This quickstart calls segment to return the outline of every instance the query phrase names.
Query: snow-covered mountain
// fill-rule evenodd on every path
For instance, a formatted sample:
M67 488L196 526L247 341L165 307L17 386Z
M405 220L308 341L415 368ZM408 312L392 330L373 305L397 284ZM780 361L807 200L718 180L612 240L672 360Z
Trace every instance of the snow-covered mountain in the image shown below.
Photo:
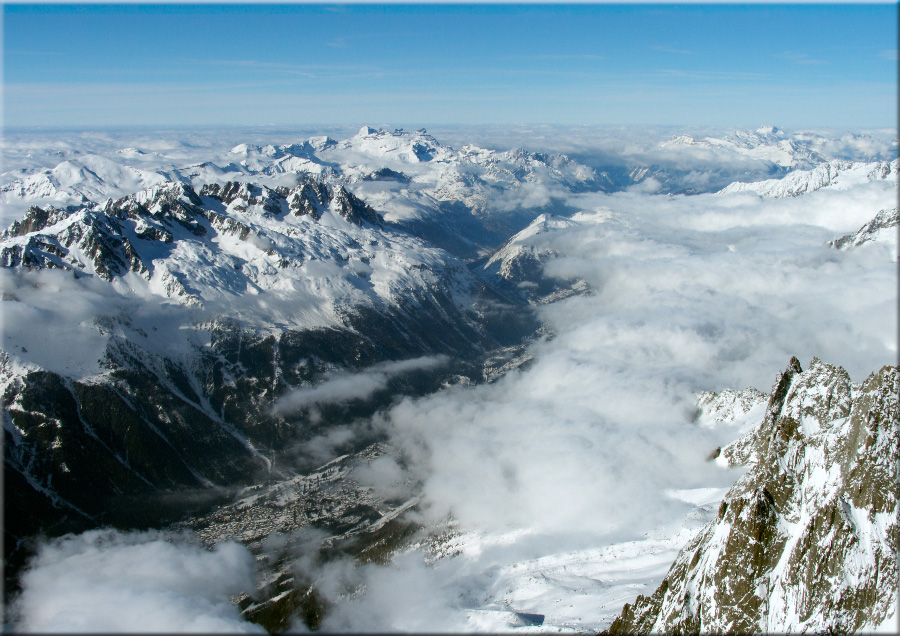
M791 172L782 178L748 183L734 182L717 193L723 195L743 192L753 192L765 197L779 198L797 196L824 188L847 189L860 184L875 181L886 181L895 184L900 171L900 159L889 162L868 162L832 161L824 163L810 170L799 170Z
M696 139L690 135L678 135L660 144L660 148L675 150L684 147L692 149L723 151L733 155L769 162L782 168L797 169L809 168L828 160L819 149L824 139L817 135L799 134L792 135L774 126L763 126L753 131L739 131L720 137L707 137Z
M56 167L14 177L2 190L8 208L33 204L0 235L6 325L2 368L8 478L18 506L39 511L7 527L17 537L54 523L75 529L117 513L116 523L137 513L126 506L106 506L109 498L139 496L164 489L231 484L271 465L274 456L335 421L375 409L403 385L405 394L433 390L445 382L494 377L519 351L520 340L539 326L522 300L498 295L453 255L409 233L418 227L431 241L458 246L469 256L529 221L546 202L546 188L588 188L594 173L561 155L446 148L425 132L385 131L366 128L343 142L320 136L288 145L239 145L206 161L179 161L162 153L129 147L106 156L74 152ZM387 361L450 354L451 363L407 373L381 374L383 390L313 408L275 409L280 399L340 372L351 373ZM512 202L505 210L494 207L501 198ZM58 432L45 436L49 422Z
M99 155L87 155L64 161L51 169L46 169L14 180L0 187L0 202L6 205L37 202L58 206L83 204L92 201L101 201L111 196L119 196L164 183L168 177L155 171L136 168ZM131 158L134 154L126 153L122 157Z
M691 632L721 631L742 632L868 631L894 625L898 584L897 554L898 506L895 469L900 458L898 395L900 391L900 368L886 366L859 384L853 384L845 370L813 359L805 372L795 357L774 384L763 419L745 436L722 449L717 461L724 465L749 467L723 499L716 519L683 548L657 591L626 605L608 633Z
M543 213L524 229L516 234L493 253L481 269L481 274L495 286L539 303L553 302L572 294L587 291L587 284L583 281L564 281L544 275L544 264L560 254L544 243L545 235L556 230L562 230L577 226L577 222L568 218Z
M339 324L339 306L390 302L393 293L440 284L448 294L465 294L472 282L466 269L452 257L406 234L381 230L382 217L345 189L311 181L293 189L272 190L238 182L207 185L199 196L188 184L170 183L101 205L67 210L33 208L1 235L0 257L5 267L64 268L127 285L132 293L172 298L183 304L236 303L241 296L266 292L296 301L305 311L276 321L305 327Z
M756 425L764 413L769 396L755 388L749 387L740 391L725 389L718 393L709 391L703 392L698 396L695 420L703 426L713 427L723 424L739 428L742 432L746 427Z
M786 131L773 126L763 126L755 130L740 130L727 133L699 134L676 134L644 154L644 162L628 165L627 172L616 179L619 184L630 181L652 191L692 194L719 191L733 184L739 189L741 183L754 183L780 179L794 172L811 170L830 162L835 164L831 169L832 177L839 165L889 162L896 158L896 143L890 146L866 134L848 134L838 135L808 131Z
M34 207L0 235L6 323L1 388L5 411L7 483L17 483L17 500L42 512L21 521L32 530L60 516L86 520L105 518L104 501L121 493L132 496L161 489L230 484L272 464L269 457L306 438L331 419L376 408L401 382L408 392L431 390L462 372L480 379L479 361L496 348L515 344L538 325L523 306L500 299L451 254L386 225L380 215L344 187L309 178L291 189L232 182L204 185L199 194L187 183L168 182L113 201L64 209ZM380 374L376 388L321 407L278 409L279 399L337 373L364 369L385 361L450 354L452 362Z
M29 205L60 206L100 203L173 181L189 184L198 192L209 183L221 185L229 181L251 182L260 187L293 189L310 177L334 187L345 186L380 212L389 223L427 234L430 241L470 258L496 245L567 193L603 188L595 171L560 154L533 153L520 149L503 152L467 145L458 150L443 145L425 131L383 130L364 126L356 135L340 141L318 135L297 143L277 145L238 144L222 155L214 153L205 161L182 164L164 155L127 147L107 156L90 155L69 159L52 168L25 175L6 173L14 178L1 187L2 200L9 210L25 210Z
M853 249L868 243L887 243L893 246L893 260L897 261L900 226L900 208L880 210L876 216L855 232L829 242L829 246L843 250Z
M821 137L771 130L673 142L655 150L671 163L594 168L560 153L444 145L426 131L382 130L366 126L358 132L276 141L263 135L176 146L154 141L37 152L3 175L2 200L10 221L0 235L0 288L4 321L0 351L0 396L3 400L7 574L20 572L32 538L104 526L190 529L209 545L235 540L251 548L261 569L257 584L238 599L244 617L276 631L319 624L331 607L367 594L313 579L324 567L383 563L418 550L450 596L451 613L470 629L597 630L607 626L636 592L656 588L680 548L726 531L706 529L734 477L702 458L719 445L721 466L737 457L756 475L764 466L760 426L786 431L786 470L795 481L821 473L817 450L838 448L875 392L849 384L848 420L800 417L797 431L772 406L780 394L749 389L700 393L694 413L691 396L724 375L752 384L738 365L757 368L781 357L786 342L831 353L851 350L853 362L882 359L897 348L885 303L894 280L882 243L896 244L897 208L889 209L897 181L897 162L845 159ZM789 479L758 477L776 500L774 536L803 536L813 504L834 507L827 480L776 493ZM647 456L679 458L687 444L703 469L674 487L668 476L627 474ZM705 568L756 565L756 544L733 533L731 546L702 561ZM713 197L728 182L788 174L761 197ZM834 383L815 361L804 398L799 387L785 405L829 400ZM876 545L860 506L844 488L861 544ZM834 302L810 323L789 319L819 302L824 291ZM849 538L839 548L860 562L859 582L876 574ZM742 491L734 490L724 518L740 530ZM660 525L607 525L607 510ZM293 539L309 536L317 547L298 564ZM837 201L825 224L804 203ZM680 159L695 153L718 166L714 175ZM604 529L565 527L557 519L586 519ZM809 197L775 198L777 188L795 193L822 191ZM823 465L863 465L865 448L858 457ZM634 509L646 497L655 502L653 514ZM360 582L373 571L363 565L352 578ZM599 497L593 478L609 481ZM773 240L772 223L787 230Z

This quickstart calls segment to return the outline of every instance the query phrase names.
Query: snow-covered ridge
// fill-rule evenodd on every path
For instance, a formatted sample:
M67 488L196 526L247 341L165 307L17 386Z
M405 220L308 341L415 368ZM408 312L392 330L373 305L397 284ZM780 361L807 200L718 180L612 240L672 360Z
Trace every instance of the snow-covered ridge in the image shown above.
M339 323L338 305L387 305L408 291L439 285L452 294L466 294L473 283L464 266L448 254L406 234L383 229L381 216L342 186L333 187L313 180L292 189L271 189L238 182L206 186L199 194L186 184L169 182L105 204L67 209L31 208L26 216L0 234L0 262L7 268L60 268L105 279L138 294L165 297L186 305L228 304L248 295L267 293L296 303L292 317L279 317L302 326Z
M787 168L809 168L827 160L818 147L822 140L818 138L806 138L802 135L791 135L774 126L763 126L754 131L738 131L722 137L707 137L697 139L690 135L678 135L660 144L660 149L678 150L685 147L696 149L725 152L757 160L767 161L777 166Z
M765 408L768 400L768 395L752 387L738 391L726 389L718 393L707 391L700 394L697 400L697 413L695 419L703 426L712 428L721 423L736 427L743 431L746 427L758 424L765 412Z
M287 174L309 175L349 184L384 168L412 170L425 184L437 185L444 173L476 174L493 182L507 185L522 181L552 180L580 186L590 182L595 176L592 169L574 162L564 155L545 155L521 150L499 152L468 145L459 150L443 145L423 129L412 132L401 130L387 131L365 126L354 136L340 141L325 137L312 137L299 143L256 145L243 143L235 146L224 156L179 166L167 157L131 147L115 151L111 156L89 155L64 161L56 166L30 175L18 176L0 188L5 203L32 202L48 199L58 204L83 203L83 198L97 203L109 197L122 196L172 179L190 182L197 189L207 183L223 183L228 180L253 180L262 185L278 185L265 180ZM130 161L140 162L140 169L129 165Z
M241 138L196 147L159 150L160 146L144 147L130 139L119 147L95 143L87 154L80 150L21 155L0 178L0 202L4 203L4 225L23 215L29 205L79 206L123 197L171 180L189 183L198 193L204 185L239 181L272 188L295 186L310 177L333 186L343 185L370 204L389 221L407 226L431 221L435 209L453 209L459 217L445 228L441 246L467 258L477 258L506 238L476 229L478 225L513 232L541 212L554 211L562 201L576 193L618 191L640 183L662 191L693 194L717 190L737 179L764 179L790 170L812 169L828 161L869 161L886 158L883 142L864 135L833 137L813 133L787 132L771 127L701 138L683 134L656 146L637 164L628 158L627 149L607 167L587 165L560 153L494 149L463 143L457 149L441 142L425 130L381 129L368 126L343 140L321 135L270 143L239 143ZM697 176L698 164L716 172L710 179Z
M752 192L764 197L778 198L798 196L824 188L847 189L857 185L875 181L897 182L897 176L900 171L900 159L889 162L869 162L831 161L818 166L811 170L800 170L792 172L782 178L749 183L734 182L717 193L723 195L745 192Z
M53 167L13 181L0 187L0 203L11 204L19 200L32 201L43 200L56 205L84 204L89 201L101 201L110 196L120 196L166 182L168 177L158 172L123 165L109 158L98 155L87 155L74 159L69 159ZM129 159L135 156L134 148L120 154L124 158Z
M868 631L887 624L895 617L898 582L896 555L898 504L896 489L900 426L900 368L886 366L857 386L844 370L814 358L805 372L795 357L773 386L764 419L745 436L723 449L721 457L727 465L749 465L749 469L728 492L715 519L681 551L661 585L650 597L642 596L625 606L609 633L707 631L751 632Z
M900 228L900 208L880 210L876 216L854 233L843 236L828 243L830 247L843 250L852 249L868 243L889 243L893 245L893 260L896 261L898 257L898 228Z
M488 269L497 262L507 262L516 254L520 253L530 243L529 239L555 230L569 228L578 224L574 221L568 218L545 214L541 214L525 228L512 237L491 256L483 268Z
M399 129L390 132L365 126L354 136L332 146L336 150L352 151L373 157L389 158L403 163L442 162L452 161L457 154L450 148L443 146L424 129L409 132Z
M241 182L273 190L292 189L312 179L334 188L343 187L372 206L389 221L410 228L410 224L431 222L436 213L451 205L452 217L439 220L443 240L431 235L430 240L469 259L495 246L508 225L513 232L544 209L572 193L605 188L594 170L561 154L535 153L520 149L501 151L466 145L459 150L441 143L424 129L413 131L398 129L390 131L365 126L354 136L341 140L321 136L280 144L239 143L226 150L211 150L173 157L131 146L101 154L80 155L36 172L24 170L4 174L9 180L0 191L7 223L22 216L29 206L89 206L175 181L188 184L199 193L205 186Z
M560 255L551 247L547 247L545 239L547 234L577 226L579 222L573 219L546 214L541 214L527 227L513 236L492 255L482 267L482 275L501 287L509 287L517 290L531 300L542 303L560 299L568 295L586 291L588 286L582 281L561 281L545 277L543 270L546 263Z

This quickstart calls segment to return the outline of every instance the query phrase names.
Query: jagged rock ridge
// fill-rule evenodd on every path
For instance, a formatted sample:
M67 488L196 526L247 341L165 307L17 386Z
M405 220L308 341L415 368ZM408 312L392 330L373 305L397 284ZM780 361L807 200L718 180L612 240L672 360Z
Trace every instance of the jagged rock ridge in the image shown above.
M742 192L752 192L764 197L779 198L794 197L826 188L846 188L856 184L872 181L896 181L900 168L900 160L876 162L855 162L838 160L823 163L810 170L795 170L782 178L748 183L736 182L719 191L718 194L724 195Z
M850 249L874 241L883 239L892 240L896 246L898 229L900 225L900 208L896 208L880 210L876 216L853 234L849 234L829 242L829 246L838 249Z
M718 462L727 465L749 465L749 469L732 487L719 508L718 516L682 550L657 591L626 605L607 632L619 633L867 631L891 621L896 608L898 531L897 465L900 458L898 400L900 369L888 365L856 386L843 369L814 359L804 372L795 357L774 384L763 421L751 432L722 450Z

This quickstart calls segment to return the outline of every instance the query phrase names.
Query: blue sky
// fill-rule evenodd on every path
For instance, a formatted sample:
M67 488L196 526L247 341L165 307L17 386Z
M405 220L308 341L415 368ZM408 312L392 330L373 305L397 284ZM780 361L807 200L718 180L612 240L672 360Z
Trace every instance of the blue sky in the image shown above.
M896 126L897 101L897 5L752 5L366 5L6 5L4 6L4 125L9 126L70 126L388 123L408 125L497 123L750 125L768 122L786 126Z

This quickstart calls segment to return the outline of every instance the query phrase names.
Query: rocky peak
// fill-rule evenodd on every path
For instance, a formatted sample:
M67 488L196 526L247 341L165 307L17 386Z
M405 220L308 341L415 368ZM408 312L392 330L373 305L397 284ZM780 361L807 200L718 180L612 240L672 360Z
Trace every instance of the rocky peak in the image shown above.
M230 181L223 184L208 184L203 187L201 194L220 201L238 211L244 211L251 206L260 206L265 213L277 215L283 213L282 203L286 202L288 209L296 216L308 215L315 220L319 220L324 212L330 209L348 221L358 226L367 223L381 226L384 219L368 205L345 188L343 185L333 188L319 181L309 179L292 189L283 186L273 190L266 187L260 187L252 184Z
M0 246L0 265L7 267L17 267L41 269L71 269L76 272L80 271L91 272L106 280L131 271L146 274L148 270L138 255L130 241L122 236L123 229L118 217L95 209L75 211L68 215L72 221L52 231L56 223L48 223L43 228L39 222L34 225L37 229L18 235Z
M328 136L316 136L308 139L303 145L307 145L315 151L321 151L336 146L338 142L334 139Z
M141 191L115 201L109 200L100 208L107 215L122 219L143 220L157 226L171 225L173 222L197 236L202 236L207 232L200 220L206 216L202 208L203 202L191 186L180 182L172 182L167 184ZM164 228L157 228L162 232Z
M865 243L877 240L883 234L889 233L889 237L896 240L897 236L897 228L900 224L900 206L892 209L881 209L874 218L862 226L855 232L829 242L828 246L838 249L847 249L861 245Z
M883 625L894 616L898 581L897 561L898 533L897 465L900 460L900 415L898 411L900 368L888 365L855 386L845 371L814 358L805 372L794 357L775 382L765 415L758 427L722 451L729 465L746 464L749 468L728 492L715 519L680 552L661 585L651 596L642 596L625 606L608 633L686 632L743 632L866 631Z
M756 134L763 136L776 135L783 136L784 132L780 129L775 126L771 125L763 125L756 130Z
M365 181L396 181L402 183L407 183L411 180L406 174L386 167L371 172L363 176L360 180Z
M67 217L70 211L66 210L62 210L49 206L46 208L42 208L35 206L31 206L26 212L22 220L13 222L0 236L0 238L4 239L17 236L21 236L42 230L59 222Z
M283 192L292 213L298 216L308 215L317 221L323 212L327 207L330 199L328 187L318 181L310 181L292 190Z
M227 205L233 205L238 200L238 209L244 209L252 205L260 205L265 212L276 215L280 214L282 210L279 199L284 197L279 196L277 192L265 187L260 187L252 184L233 181L229 181L222 185L213 183L205 185L201 190L201 194L221 201Z
M383 225L384 219L369 206L360 199L347 190L342 184L334 191L332 204L335 211L348 221L356 225L361 226L364 222L376 225Z

